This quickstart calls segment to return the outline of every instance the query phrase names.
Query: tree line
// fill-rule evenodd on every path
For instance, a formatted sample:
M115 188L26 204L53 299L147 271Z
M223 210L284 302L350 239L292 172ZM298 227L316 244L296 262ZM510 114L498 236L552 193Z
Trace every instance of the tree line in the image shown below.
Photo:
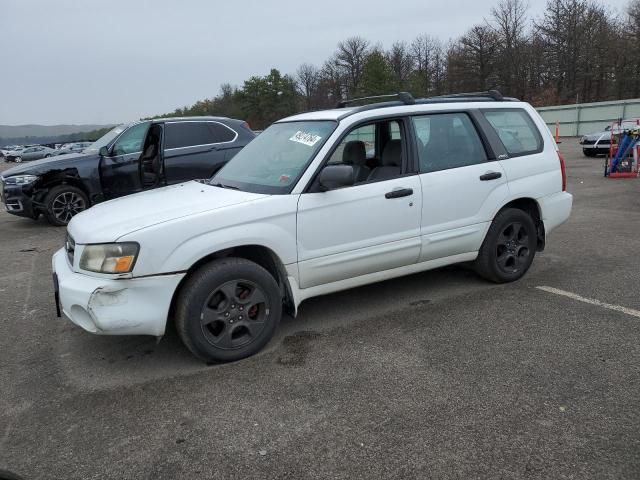
M398 40L387 49L358 35L339 42L334 53L321 65L301 64L293 74L283 74L274 68L266 76L252 76L239 87L223 84L218 95L162 116L219 115L246 119L253 128L261 129L278 119L297 112L332 107L341 99L408 91L417 97L494 89L537 105L556 105L639 97L640 93L640 0L631 0L624 12L617 13L604 3L594 0L548 0L543 14L537 18L530 17L526 0L500 0L483 19L458 38L445 41L425 33L411 40Z

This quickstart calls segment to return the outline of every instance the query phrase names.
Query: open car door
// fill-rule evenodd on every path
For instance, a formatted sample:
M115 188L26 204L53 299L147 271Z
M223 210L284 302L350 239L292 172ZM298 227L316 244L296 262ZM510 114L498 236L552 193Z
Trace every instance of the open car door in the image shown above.
M132 126L122 133L108 151L108 155L101 156L99 165L101 186L105 199L110 199L141 191L143 187L141 176L140 159L142 155L142 151L150 124L147 121Z

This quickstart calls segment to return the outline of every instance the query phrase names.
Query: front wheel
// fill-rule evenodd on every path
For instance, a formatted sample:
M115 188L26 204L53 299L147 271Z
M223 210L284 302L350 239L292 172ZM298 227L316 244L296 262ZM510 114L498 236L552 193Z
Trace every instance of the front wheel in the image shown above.
M176 305L175 316L176 328L185 346L197 357L206 362L226 362L238 360L255 354L263 348L273 336L282 314L282 299L277 282L269 272L253 262L239 258L224 258L205 265L191 275L181 289Z
M593 157L597 156L597 152L593 151L594 150L583 149L583 152L585 156L589 157Z
M17 163L21 163L22 162L22 158L21 156L17 156L14 161Z
M83 191L76 187L69 185L58 185L50 190L45 198L46 218L51 225L58 226L66 226L74 216L89 207L89 201L87 196Z
M491 224L474 265L477 273L486 279L498 283L504 283L514 281L522 277L528 270L534 259L537 243L537 230L532 218L525 212L518 209L510 208L500 211Z

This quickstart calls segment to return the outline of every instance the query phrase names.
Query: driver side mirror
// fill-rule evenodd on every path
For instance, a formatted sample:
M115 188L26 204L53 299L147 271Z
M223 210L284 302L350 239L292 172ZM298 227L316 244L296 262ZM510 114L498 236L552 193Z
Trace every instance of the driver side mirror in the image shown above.
M322 170L319 177L319 183L322 191L325 191L354 185L354 171L352 165L327 165Z
M109 150L106 146L102 146L99 150L99 154L104 157L109 156L110 154Z

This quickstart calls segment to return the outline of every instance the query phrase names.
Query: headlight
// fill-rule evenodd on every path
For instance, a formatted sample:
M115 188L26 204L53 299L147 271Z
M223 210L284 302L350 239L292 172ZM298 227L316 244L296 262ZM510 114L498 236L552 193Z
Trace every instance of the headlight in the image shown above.
M89 245L85 245L80 261L80 268L84 270L100 273L127 273L131 272L135 263L139 250L139 244L132 242L120 243Z
M9 185L13 184L14 185L24 185L35 182L39 177L34 175L22 175L16 176L9 177L5 179L5 183Z

